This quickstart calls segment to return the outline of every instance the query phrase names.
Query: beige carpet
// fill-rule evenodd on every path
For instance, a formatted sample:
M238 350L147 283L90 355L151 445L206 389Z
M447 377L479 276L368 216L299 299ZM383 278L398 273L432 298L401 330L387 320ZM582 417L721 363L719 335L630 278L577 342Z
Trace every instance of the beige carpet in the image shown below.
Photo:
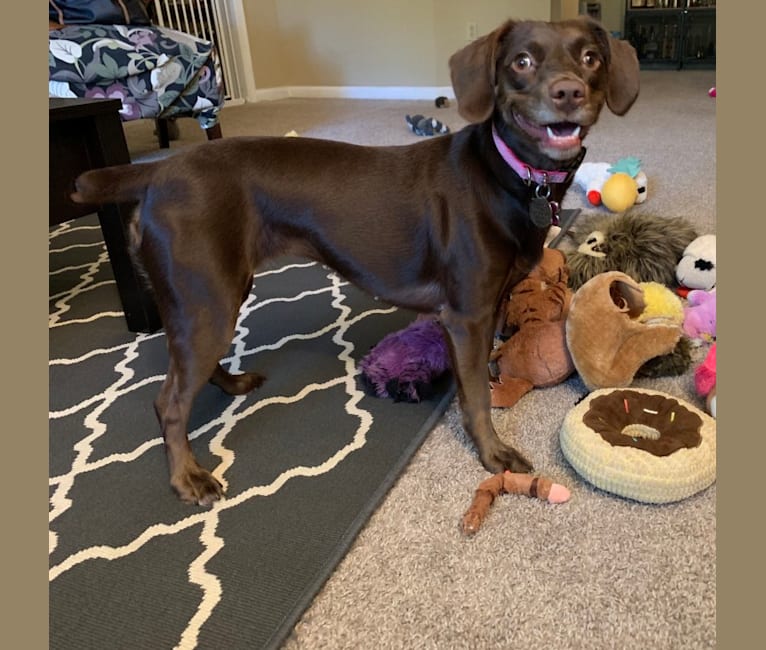
M462 538L457 525L478 483L487 476L463 432L455 404L432 433L294 631L287 649L341 648L508 648L512 647L662 649L715 647L716 635L716 486L678 503L656 506L630 501L593 488L572 470L559 449L558 432L564 417L586 390L577 377L553 388L534 390L510 410L494 410L493 417L500 436L518 446L542 473L571 488L572 499L559 507L523 497L505 495L497 501L483 529L473 539ZM714 71L655 71L642 73L642 94L632 110L622 119L605 112L587 140L588 160L612 162L623 156L639 156L649 180L647 202L637 209L647 213L689 219L701 234L716 232L715 102L706 92L715 82ZM464 125L453 106L438 110L431 102L293 99L225 108L222 114L223 135L297 133L367 144L402 144L418 140L406 127L405 115L418 113L436 117L455 130ZM133 159L142 160L159 155L149 122L125 124ZM692 372L682 377L637 381L635 385L664 391L703 407L694 392ZM181 139L172 143L171 151L206 139L194 120L180 120ZM564 207L583 206L581 195L572 189Z

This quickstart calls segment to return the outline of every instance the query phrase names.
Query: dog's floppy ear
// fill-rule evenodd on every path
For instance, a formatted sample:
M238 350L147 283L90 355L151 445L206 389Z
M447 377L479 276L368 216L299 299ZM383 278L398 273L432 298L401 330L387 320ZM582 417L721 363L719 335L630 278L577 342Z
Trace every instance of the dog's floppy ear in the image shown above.
M632 105L638 96L639 92L639 64L635 49L629 42L615 38L607 33L599 23L587 18L599 44L605 59L608 75L608 83L606 97L607 104L611 111L617 115L624 115Z
M625 114L639 95L639 64L634 47L626 41L609 36L608 38L610 46L609 76L607 96L607 104L612 112L618 115Z
M459 114L468 121L474 123L484 121L491 116L494 106L494 97L496 78L497 52L500 41L513 28L514 22L509 20L492 32L477 39L451 56L449 62L452 84L456 96Z

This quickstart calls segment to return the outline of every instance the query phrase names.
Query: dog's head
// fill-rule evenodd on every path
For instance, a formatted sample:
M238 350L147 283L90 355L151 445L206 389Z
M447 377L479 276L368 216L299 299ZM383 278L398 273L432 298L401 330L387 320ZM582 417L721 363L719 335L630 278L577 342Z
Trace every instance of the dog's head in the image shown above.
M515 139L532 146L540 153L555 161L565 161L576 157L589 128L595 123L604 103L618 116L626 113L639 94L639 65L634 48L629 43L611 37L600 24L589 18L581 17L557 23L511 20L457 52L449 60L451 76L460 114L470 122L483 122L497 112Z

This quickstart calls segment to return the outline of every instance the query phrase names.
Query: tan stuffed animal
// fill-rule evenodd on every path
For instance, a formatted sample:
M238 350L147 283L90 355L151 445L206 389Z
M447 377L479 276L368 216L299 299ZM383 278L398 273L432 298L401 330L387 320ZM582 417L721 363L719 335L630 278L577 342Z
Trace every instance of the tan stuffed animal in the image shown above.
M567 347L565 324L573 292L568 286L569 275L564 254L558 249L545 248L541 261L526 278L513 287L505 311L505 333L511 336L493 353L492 358L497 368L497 381L491 382L493 407L510 407L534 387L542 387L554 385L563 381L574 372L574 365Z
M682 334L682 329L672 317L642 320L641 316L645 309L644 292L640 284L623 272L613 271L596 275L580 287L575 293L571 303L566 325L566 339L573 362L582 380L590 390L605 388L629 386L639 368L648 360L672 352Z

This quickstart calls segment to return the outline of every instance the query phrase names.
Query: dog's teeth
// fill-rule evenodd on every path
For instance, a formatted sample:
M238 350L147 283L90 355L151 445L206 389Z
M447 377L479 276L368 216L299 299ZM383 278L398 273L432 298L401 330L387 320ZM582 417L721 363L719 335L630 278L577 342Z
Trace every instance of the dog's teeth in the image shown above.
M548 137L552 139L564 138L579 137L581 128L578 124L569 135L559 135L554 132L552 128L548 125L546 129Z

